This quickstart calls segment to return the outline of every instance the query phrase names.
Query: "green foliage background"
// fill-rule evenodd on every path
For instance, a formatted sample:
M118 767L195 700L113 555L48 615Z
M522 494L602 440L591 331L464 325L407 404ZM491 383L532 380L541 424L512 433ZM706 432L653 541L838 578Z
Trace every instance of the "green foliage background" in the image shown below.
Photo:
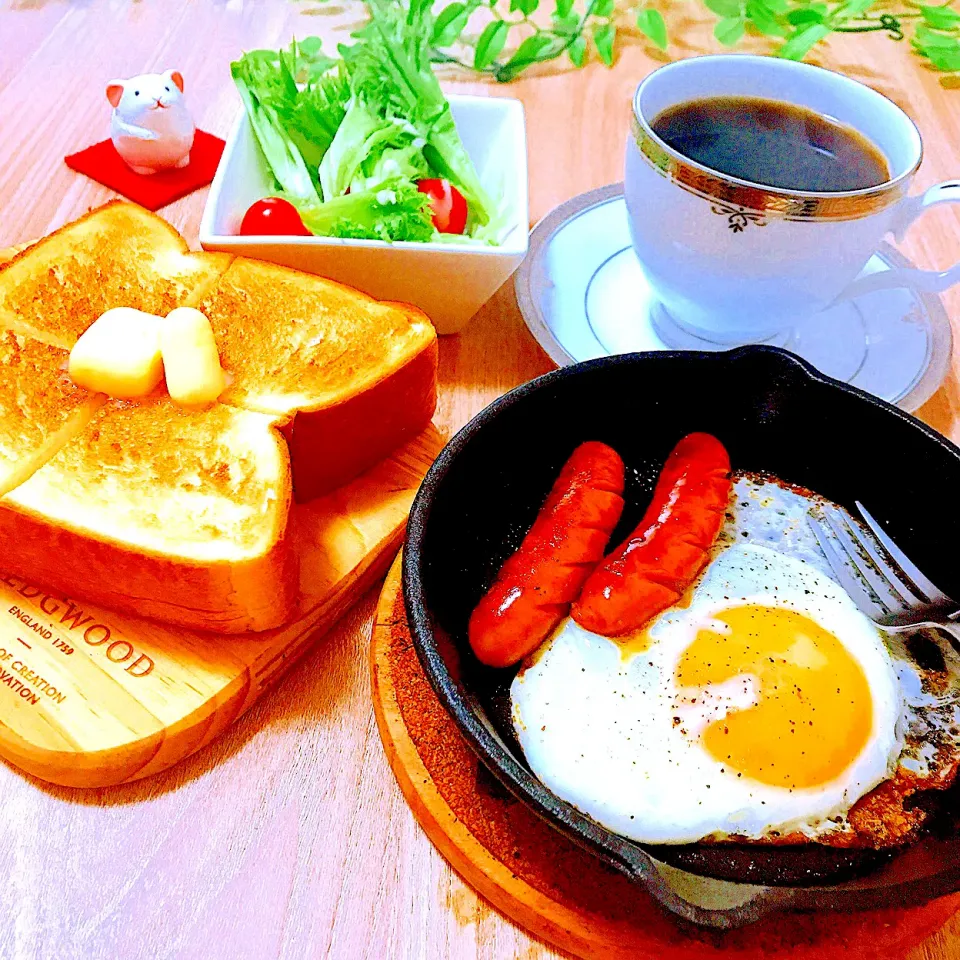
M615 61L619 32L627 17L657 48L668 50L671 40L663 14L646 0L625 7L616 0L589 0L585 8L576 9L573 0L456 0L436 7L431 42L431 57L435 62L455 64L507 83L533 65L564 58L579 68L592 52L608 66ZM721 46L734 47L747 35L763 35L776 41L776 56L802 61L816 45L834 33L883 33L895 41L908 41L913 53L931 69L947 73L960 72L960 16L951 3L936 5L880 0L686 0L691 3L702 3L716 19L713 34Z

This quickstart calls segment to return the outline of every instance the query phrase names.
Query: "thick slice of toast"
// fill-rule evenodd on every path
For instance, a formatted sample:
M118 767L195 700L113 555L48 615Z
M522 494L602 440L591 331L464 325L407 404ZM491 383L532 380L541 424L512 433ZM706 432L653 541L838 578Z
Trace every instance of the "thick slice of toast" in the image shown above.
M9 387L22 412L0 412L9 450L29 451L0 490L0 540L3 569L63 592L141 615L224 633L272 628L292 614L296 600L296 558L284 539L293 488L301 501L317 497L363 472L427 426L435 409L437 383L437 338L428 320L415 308L377 302L354 290L296 271L219 254L191 254L179 234L158 216L129 204L111 202L0 264L0 330L34 351L48 350L49 363L59 363L66 348L106 309L123 305L162 315L183 304L199 306L210 318L231 383L221 402L202 414L187 414L162 395L140 405L108 403L83 430L93 410L76 411L73 396L52 377L21 378L22 391ZM30 442L23 420L42 420Z
M285 535L290 511L289 457L271 416L218 404L203 412L187 412L161 396L138 403L108 402L96 415L92 423L36 473L0 501L0 553L5 571L118 610L223 633L266 629L283 623L294 611L298 587L295 557Z
M435 410L437 387L437 335L422 311L405 304L382 303L338 283L259 261L238 257L196 306L211 320L224 368L233 379L220 401L285 417L284 433L290 446L296 500L303 502L318 497L365 471L428 426Z
M161 315L201 297L226 269L232 257L224 254L192 254L183 238L165 220L136 205L115 201L64 227L16 255L0 271L0 326L68 350L96 318L109 307L126 306Z
M90 393L74 384L66 374L67 353L8 331L0 331L0 497L22 483L54 455L67 442L83 430L106 399L103 395Z

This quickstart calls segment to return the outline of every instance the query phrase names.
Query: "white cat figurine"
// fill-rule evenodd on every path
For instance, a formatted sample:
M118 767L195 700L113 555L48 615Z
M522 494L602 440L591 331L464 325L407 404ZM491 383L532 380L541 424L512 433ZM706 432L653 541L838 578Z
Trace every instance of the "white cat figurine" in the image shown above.
M114 108L111 118L111 139L121 158L138 174L152 174L162 170L188 166L195 133L195 125L183 98L184 81L179 71L169 70L162 74L144 74L125 80L112 80L106 87L106 97Z

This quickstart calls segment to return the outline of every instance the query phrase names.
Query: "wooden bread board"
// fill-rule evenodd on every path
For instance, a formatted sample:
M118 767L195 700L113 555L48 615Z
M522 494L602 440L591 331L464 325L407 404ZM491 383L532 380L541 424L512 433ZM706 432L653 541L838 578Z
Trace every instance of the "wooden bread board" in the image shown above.
M207 634L114 613L74 598L68 598L0 572L0 756L30 774L53 783L79 787L108 786L156 774L209 743L254 702L280 676L384 573L400 544L409 508L422 479L443 444L439 433L432 427L355 481L309 504L294 506L292 529L301 564L301 596L295 620L276 630L232 636ZM80 556L63 562L83 562Z

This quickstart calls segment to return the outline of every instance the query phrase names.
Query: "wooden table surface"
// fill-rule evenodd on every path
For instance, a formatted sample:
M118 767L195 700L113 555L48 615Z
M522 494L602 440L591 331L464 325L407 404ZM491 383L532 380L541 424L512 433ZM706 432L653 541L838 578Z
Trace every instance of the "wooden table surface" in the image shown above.
M370 593L287 680L212 746L163 776L122 788L90 792L51 789L0 764L0 958L299 958L536 958L557 956L492 911L447 867L415 824L386 765L372 714L365 654L376 593ZM186 77L186 94L199 126L223 136L240 107L227 67L241 49L276 45L312 34L342 40L362 10L330 0L0 0L0 247L37 237L111 197L109 191L65 168L62 157L106 135L109 112L103 89L110 78L175 67ZM451 89L519 97L526 107L532 220L578 192L618 180L631 91L663 57L634 34L613 71L594 63L579 72L559 65L506 87L450 80ZM441 396L437 422L445 430L457 428L499 394L553 366L525 330L508 283L461 334L441 342ZM821 62L865 81L899 102L917 122L927 145L919 186L960 174L960 91L949 92L900 45L877 35L837 38ZM930 213L903 248L922 265L946 266L960 256L960 221L953 207ZM692 0L675 0L663 9L677 41L670 54L684 56L713 49L708 18ZM960 395L955 370L920 415L942 432L960 440ZM200 191L161 211L195 244L205 193ZM960 958L960 917L916 952L910 960ZM960 319L960 293L947 296L948 311Z

